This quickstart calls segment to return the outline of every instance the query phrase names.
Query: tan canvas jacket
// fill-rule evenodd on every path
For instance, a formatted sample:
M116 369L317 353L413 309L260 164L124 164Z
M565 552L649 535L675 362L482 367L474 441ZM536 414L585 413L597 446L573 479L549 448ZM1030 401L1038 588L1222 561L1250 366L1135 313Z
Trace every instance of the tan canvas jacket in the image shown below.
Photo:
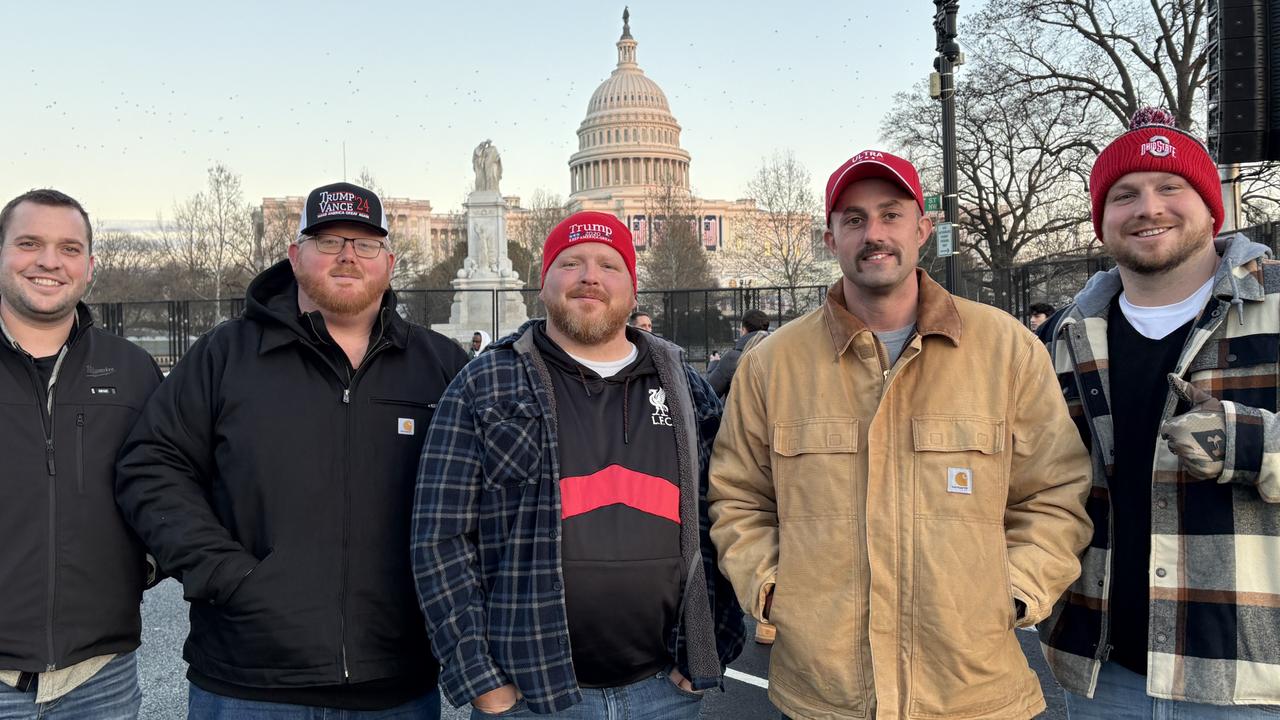
M1033 335L1003 311L953 297L920 271L916 334L892 369L874 335L845 309L841 283L830 288L825 306L782 327L741 360L711 461L711 533L725 571L746 610L761 618L766 592L776 586L770 619L778 628L770 666L770 699L794 718L1030 718L1045 707L1036 676L1027 665L1013 629L1045 618L1059 595L1079 574L1078 556L1092 533L1083 502L1089 490L1089 458L1068 414L1047 354ZM1014 599L1026 604L1025 616L1016 618Z

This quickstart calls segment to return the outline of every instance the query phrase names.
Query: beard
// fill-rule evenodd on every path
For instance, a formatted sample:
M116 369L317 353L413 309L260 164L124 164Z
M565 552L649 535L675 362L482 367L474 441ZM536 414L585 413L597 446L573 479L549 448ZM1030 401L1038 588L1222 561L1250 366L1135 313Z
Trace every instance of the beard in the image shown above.
M1207 238L1212 241L1213 220L1211 219L1199 226L1184 225L1179 229L1181 234L1175 245L1160 253L1152 254L1142 254L1121 242L1107 248L1118 265L1139 275L1157 275L1178 267L1197 254L1203 248Z
M548 319L555 327L577 343L584 345L595 345L600 344L614 337L622 330L630 316L631 309L624 305L614 305L611 299L601 295L590 294L589 296L604 300L606 304L602 312L589 314L574 310L571 306L569 299L558 298L553 301L545 302Z
M366 283L363 287L346 290L336 290L327 285L325 279L333 273L318 276L306 273L295 273L296 280L303 291L321 310L337 315L352 315L357 314L369 308L371 304L379 302L390 282L379 287L376 283ZM345 277L358 277L349 271L337 275ZM359 278L367 281L367 275L362 272Z

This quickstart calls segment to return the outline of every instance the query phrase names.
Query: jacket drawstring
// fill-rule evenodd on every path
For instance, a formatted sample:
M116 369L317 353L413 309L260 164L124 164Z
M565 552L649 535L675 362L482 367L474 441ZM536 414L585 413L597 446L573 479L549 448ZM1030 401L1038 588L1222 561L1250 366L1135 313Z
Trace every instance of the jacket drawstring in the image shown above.
M580 364L575 363L575 367L586 392L588 398L592 397L592 393L590 391L587 379L585 377Z
M1243 301L1240 295L1240 291L1237 278L1234 273L1230 273L1229 275L1232 286L1232 297L1230 304L1234 306L1237 312L1238 322L1242 327L1244 324Z
M624 444L629 444L629 385L631 378L629 374L624 381L623 416Z

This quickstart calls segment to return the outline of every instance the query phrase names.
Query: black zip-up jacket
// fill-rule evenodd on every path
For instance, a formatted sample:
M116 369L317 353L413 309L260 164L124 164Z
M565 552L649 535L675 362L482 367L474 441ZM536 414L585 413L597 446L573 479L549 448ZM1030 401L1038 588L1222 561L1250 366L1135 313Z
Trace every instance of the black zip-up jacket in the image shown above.
M33 360L5 334L0 340L0 523L0 669L38 673L63 668L100 655L133 651L140 643L140 603L146 576L145 550L123 520L114 503L114 463L118 451L149 395L162 380L158 366L142 348L93 326L87 305L77 306L77 322L52 371L52 403Z
M354 372L331 341L317 313L298 314L296 281L286 260L261 273L250 286L243 317L223 323L197 341L148 403L119 458L116 499L165 572L180 580L191 606L191 630L183 651L193 673L224 684L279 691L296 699L298 689L355 685L396 678L414 678L433 689L437 672L417 604L410 562L410 521L418 457L437 400L467 358L458 343L402 319L395 311L394 293L387 292L364 359Z

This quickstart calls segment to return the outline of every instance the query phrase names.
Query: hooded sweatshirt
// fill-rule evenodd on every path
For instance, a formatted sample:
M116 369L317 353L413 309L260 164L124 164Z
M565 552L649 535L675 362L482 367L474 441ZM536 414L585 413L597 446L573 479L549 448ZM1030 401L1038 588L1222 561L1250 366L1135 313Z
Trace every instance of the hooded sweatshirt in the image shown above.
M605 379L570 356L537 327L534 340L546 360L554 390L560 447L560 492L562 500L562 569L573 666L582 687L614 687L634 682L673 666L668 640L678 624L684 567L680 549L679 482L676 442L663 391L643 332L628 330L628 339L638 347L636 360L613 376Z

